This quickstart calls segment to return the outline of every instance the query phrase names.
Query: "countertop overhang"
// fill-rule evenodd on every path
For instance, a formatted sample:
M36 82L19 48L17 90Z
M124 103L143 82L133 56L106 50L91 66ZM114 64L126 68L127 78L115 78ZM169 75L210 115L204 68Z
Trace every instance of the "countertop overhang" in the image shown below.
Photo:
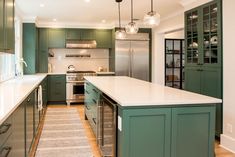
M121 106L124 107L153 106L160 105L164 106L169 105L178 105L209 104L213 104L222 103L223 100L207 96L186 91L177 89L156 84L128 77L122 76L104 76L106 77L98 76L86 76L85 79L111 98L115 101Z

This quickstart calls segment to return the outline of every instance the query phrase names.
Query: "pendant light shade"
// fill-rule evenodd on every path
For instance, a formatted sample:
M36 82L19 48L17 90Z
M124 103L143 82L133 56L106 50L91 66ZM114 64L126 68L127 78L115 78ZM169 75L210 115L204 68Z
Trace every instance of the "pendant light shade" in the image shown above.
M153 0L151 0L151 11L147 13L144 17L144 21L143 19L144 24L152 26L156 26L160 24L160 14L159 14L154 11L153 10Z
M118 2L118 6L119 20L119 29L118 27L115 33L116 37L116 38L121 39L125 38L126 34L125 30L121 27L121 18L120 3L123 1L121 0L116 0L117 4Z
M136 22L133 21L133 0L131 0L131 22L128 23L128 25L126 25L125 29L127 34L137 34L139 29L136 23Z

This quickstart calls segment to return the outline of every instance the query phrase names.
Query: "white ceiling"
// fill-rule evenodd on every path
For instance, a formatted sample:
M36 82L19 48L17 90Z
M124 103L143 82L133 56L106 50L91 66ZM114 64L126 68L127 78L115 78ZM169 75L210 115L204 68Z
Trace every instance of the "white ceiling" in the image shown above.
M117 24L118 16L117 3L113 0L92 0L88 3L83 0L15 0L17 6L22 13L25 19L33 17L37 17L37 21L39 25L57 25L62 24L65 26L87 26L96 27L109 26L113 26ZM183 10L183 8L180 4L180 0L154 0L154 10L161 14L161 19L175 13ZM150 9L150 0L134 0L134 18L142 20L144 16ZM130 4L131 0L124 0L121 4L121 13L123 24L123 25L130 21ZM46 5L44 7L40 7L41 2ZM55 23L53 20L54 18L58 20ZM100 22L103 20L107 21L104 23Z

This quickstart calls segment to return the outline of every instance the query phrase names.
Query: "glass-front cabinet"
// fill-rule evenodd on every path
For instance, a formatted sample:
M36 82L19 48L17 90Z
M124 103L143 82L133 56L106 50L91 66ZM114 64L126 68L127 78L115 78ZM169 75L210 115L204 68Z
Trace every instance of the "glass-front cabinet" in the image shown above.
M221 64L221 32L220 34L221 28L221 22L220 24L221 18L220 14L221 12L221 8L219 1L215 1L209 4L194 9L186 12L185 15L185 24L186 32L185 30L186 43L187 47L186 48L186 65L196 66L197 65L209 66L213 67L222 65Z
M184 39L165 39L165 85L171 87L182 89L184 88Z

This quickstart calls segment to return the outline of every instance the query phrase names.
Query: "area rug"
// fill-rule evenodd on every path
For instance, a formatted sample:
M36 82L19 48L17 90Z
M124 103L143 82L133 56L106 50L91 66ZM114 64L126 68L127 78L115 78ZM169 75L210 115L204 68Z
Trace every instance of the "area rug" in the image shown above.
M48 108L46 113L45 120L42 132L37 149L35 157L93 157L92 150L85 133L85 130L79 117L78 112L76 108Z

